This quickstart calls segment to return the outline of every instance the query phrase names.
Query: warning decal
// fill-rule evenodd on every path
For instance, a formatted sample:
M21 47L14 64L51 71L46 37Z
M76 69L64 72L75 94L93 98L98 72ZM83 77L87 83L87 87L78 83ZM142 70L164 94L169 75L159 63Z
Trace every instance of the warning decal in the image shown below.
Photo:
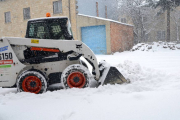
M1 65L13 64L13 60L1 60L0 62L0 66Z
M39 40L32 39L31 42L32 43L39 44Z

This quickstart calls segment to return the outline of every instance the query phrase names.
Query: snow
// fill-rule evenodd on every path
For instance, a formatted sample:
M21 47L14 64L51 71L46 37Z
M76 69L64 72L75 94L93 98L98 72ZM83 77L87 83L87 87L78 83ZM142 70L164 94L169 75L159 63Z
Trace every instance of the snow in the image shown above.
M132 27L135 26L130 24L124 23L110 19L108 19L100 17L91 16L82 14L77 14L80 16L88 17L97 19L102 20L113 22L118 23L123 25L132 26Z
M180 116L180 103L179 105L180 97L180 49L172 50L169 48L163 48L162 45L156 46L160 43L155 43L150 51L144 51L138 50L131 52L116 53L113 55L97 55L98 61L100 61L104 59L110 64L117 67L125 77L131 80L131 84L117 85L113 85L101 86L97 88L75 89L60 90L51 92L49 91L43 94L17 93L17 89L5 88L0 88L0 120L71 120L140 120L179 120Z
M100 79L99 78L99 82L101 83L101 86L104 82L107 75L109 71L111 66L109 66L111 65L106 62L102 60L103 61L99 62L99 65L101 65L99 68L100 71L104 70L103 71L103 73Z
M60 16L56 17L45 17L32 19L28 20L28 21L41 20L47 19L51 19L64 18L69 18L65 16L58 17Z
M141 51L150 51L155 52L161 50L159 51L163 51L166 52L164 51L175 50L180 49L179 46L180 48L180 44L174 43L169 43L163 42L159 41L161 42L156 43L158 42L155 42L151 44L140 43L134 46L131 50L132 51L140 50ZM163 49L164 48L166 49Z

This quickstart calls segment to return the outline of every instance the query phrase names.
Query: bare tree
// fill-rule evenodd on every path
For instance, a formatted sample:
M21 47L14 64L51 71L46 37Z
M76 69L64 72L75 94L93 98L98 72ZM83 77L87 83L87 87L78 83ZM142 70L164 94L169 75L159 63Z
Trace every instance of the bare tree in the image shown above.
M134 33L137 38L136 42L147 42L148 40L148 35L153 29L154 31L154 27L159 21L156 17L157 15L155 11L156 10L151 7L145 5L147 4L146 0L119 0L119 15L122 16L129 16L131 18L134 25Z
M180 5L180 0L147 0L149 3L149 5L154 6L152 7L156 8L160 7L160 11L164 11L163 12L167 11L167 42L170 42L170 36L171 38L170 33L170 24L171 26L170 22L171 18L170 20L171 12L173 10L175 10L173 9Z

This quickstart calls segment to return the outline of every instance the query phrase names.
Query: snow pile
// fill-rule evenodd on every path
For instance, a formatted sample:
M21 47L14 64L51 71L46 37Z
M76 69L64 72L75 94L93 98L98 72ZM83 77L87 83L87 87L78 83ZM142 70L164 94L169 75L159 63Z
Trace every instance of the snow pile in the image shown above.
M180 89L180 76L176 76L178 75L174 73L168 73L160 70L150 69L152 68L141 67L139 64L131 62L132 61L126 61L122 64L119 64L117 67L125 77L126 78L131 80L131 85L134 87L130 88L133 90L130 92L135 92L150 91L154 91L170 89Z
M159 41L161 42L154 42L151 44L140 43L134 46L131 50L132 51L153 51L151 52L160 51L175 50L180 50L180 44L173 43L169 43L163 42Z

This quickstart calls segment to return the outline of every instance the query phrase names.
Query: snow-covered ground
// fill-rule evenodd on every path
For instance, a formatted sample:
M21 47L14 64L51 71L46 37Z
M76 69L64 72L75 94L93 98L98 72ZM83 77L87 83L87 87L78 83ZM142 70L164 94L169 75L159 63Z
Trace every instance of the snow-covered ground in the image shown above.
M172 50L166 49L161 46L158 47L154 45L151 51L142 51L140 50L132 52L115 53L114 55L97 55L99 61L104 59L112 65L116 66L122 73L125 77L131 80L131 84L117 85L113 85L101 86L98 88L74 89L62 90L44 93L39 95L27 93L16 93L16 89L6 89L0 88L0 120L180 120L180 103L179 105L180 98L180 49Z

